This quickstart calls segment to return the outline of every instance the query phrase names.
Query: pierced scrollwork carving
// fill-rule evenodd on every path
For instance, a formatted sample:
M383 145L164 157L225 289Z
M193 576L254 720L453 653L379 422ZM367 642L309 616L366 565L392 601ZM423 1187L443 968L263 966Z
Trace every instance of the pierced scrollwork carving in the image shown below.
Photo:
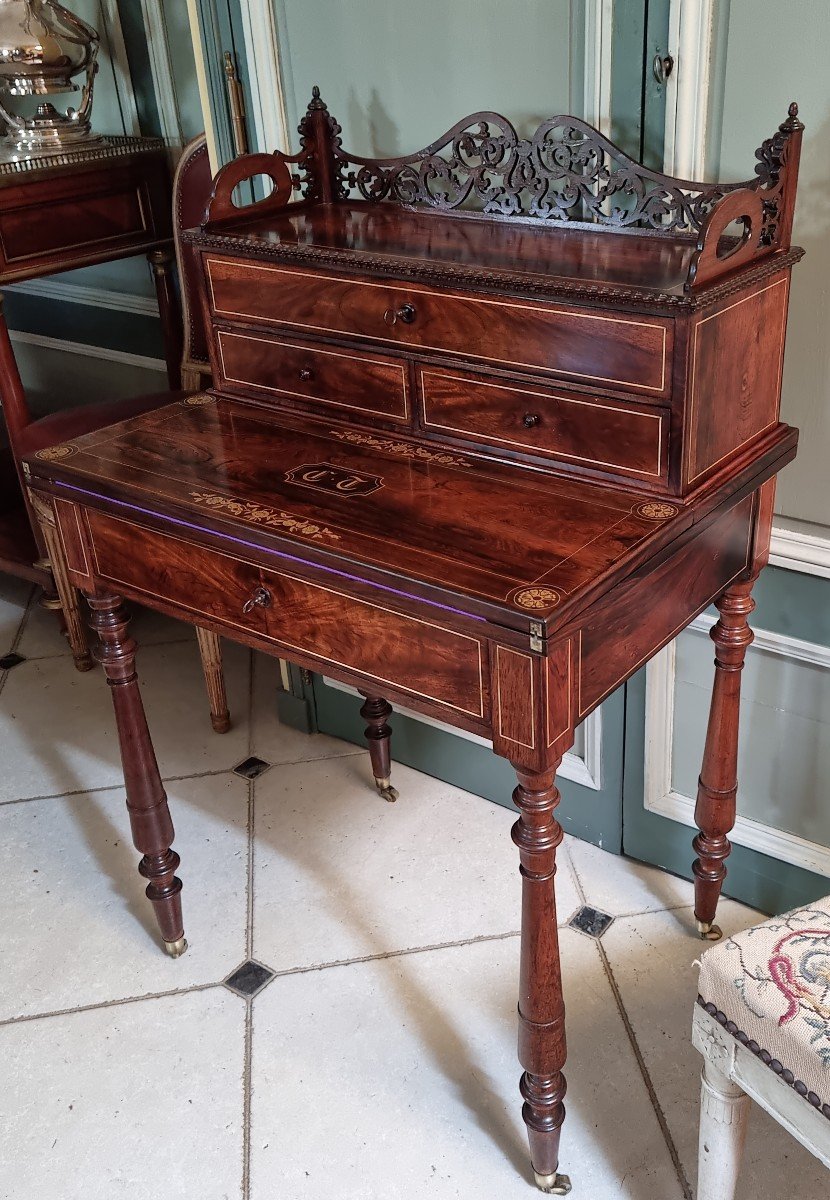
M761 191L766 211L765 246L775 241L778 204L790 133L801 126L794 111L776 134L757 151L756 179L734 184L707 185L666 176L634 161L608 139L577 117L559 115L543 121L530 138L520 138L509 120L493 112L479 112L457 123L434 143L410 156L384 159L363 158L342 150L339 126L326 113L331 133L338 194L342 199L354 194L371 203L387 200L407 206L446 210L465 207L490 215L531 217L543 220L588 222L620 227L644 227L666 232L697 234L719 200L738 187Z

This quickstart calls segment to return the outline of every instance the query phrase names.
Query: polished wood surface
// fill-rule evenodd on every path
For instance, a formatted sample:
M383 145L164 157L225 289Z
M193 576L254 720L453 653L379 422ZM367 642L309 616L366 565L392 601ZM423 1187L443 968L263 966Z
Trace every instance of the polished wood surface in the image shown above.
M173 280L172 212L168 153L162 142L152 139L120 138L107 140L101 153L71 154L65 163L52 159L37 163L4 163L0 169L0 285L44 277L54 273L145 253L150 257L159 303L170 387L180 387L181 347L181 315ZM48 566L33 567L36 559L46 560L46 551L37 522L32 520L20 489L8 487L0 504L0 569L42 584L51 594L54 583ZM18 433L31 422L4 323L0 333L0 391L5 422L15 458L24 451L17 447ZM85 646L76 640L73 647L77 663L85 670L90 661ZM76 605L68 617L70 625L78 624ZM38 545L33 555L33 539Z
M359 689L376 787L392 800L390 701L485 738L513 765L523 899L519 1015L520 1084L536 1183L551 1195L569 1190L558 1166L564 1113L565 1033L554 885L558 844L556 772L581 720L712 602L719 603L716 685L698 803L697 922L710 937L734 815L739 669L748 640L749 589L768 556L775 475L795 455L797 433L777 419L790 267L801 255L789 242L801 127L795 110L761 149L755 181L711 186L672 179L641 167L576 118L552 117L528 142L497 114L475 114L413 157L370 161L350 155L317 92L301 125L301 153L249 156L219 173L203 228L185 236L202 295L215 388L26 458L31 487L55 510L72 582L94 597L117 699L132 809L157 812L157 825L134 824L166 944L182 945L171 828L149 749L119 597L136 598ZM275 191L246 210L233 206L233 189L255 174L271 175ZM728 236L733 218L746 218L744 238ZM473 200L483 212L456 211Z

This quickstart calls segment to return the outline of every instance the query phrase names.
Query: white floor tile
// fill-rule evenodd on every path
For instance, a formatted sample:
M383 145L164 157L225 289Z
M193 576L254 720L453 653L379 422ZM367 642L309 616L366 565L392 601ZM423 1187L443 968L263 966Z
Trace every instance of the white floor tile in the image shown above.
M30 658L71 654L67 639L61 634L56 616L35 605L29 615L20 643L20 653ZM140 648L146 645L193 639L195 653L195 636L192 626L141 606L130 604L130 609L133 615L129 632L137 641ZM85 602L81 602L85 621L88 613ZM94 635L89 631L90 644L94 643Z
M706 947L694 934L692 909L622 918L612 925L602 940L676 1146L693 1187L696 1179L699 1085L702 1059L692 1046L690 1033L694 1000L697 995L697 969L692 965ZM799 1200L826 1200L828 1179L826 1170L766 1115L759 1110L753 1112L737 1200L748 1200L752 1197L797 1196ZM760 914L728 900L722 900L718 910L718 922L727 936L758 922Z
M572 864L589 905L614 916L659 910L693 904L694 898L693 884L661 870L603 850L588 842L569 839ZM693 859L690 834L689 863Z
M28 582L0 573L0 657L9 652L20 627L33 586Z
M280 724L276 708L275 697L280 681L279 663L275 658L258 652L254 657L252 748L255 754L271 764L289 763L356 754L368 754L368 750L337 738L321 734L310 735L296 729Z
M518 854L509 836L514 813L396 763L393 774L401 797L393 806L379 798L372 784L368 755L283 767L262 777L256 785L254 955L273 969L288 969L517 930L520 922L520 886ZM562 869L557 878L561 920L566 920L580 904L562 850ZM287 920L287 914L300 914L303 920Z
M0 1030L3 1086L0 1090L0 1194L4 1200L110 1200L159 1196L205 1200L237 1200L241 1195L243 1132L242 1072L244 1048L244 1004L224 989L213 990L7 1026Z
M0 993L0 1018L64 1009L217 981L227 975L245 958L247 907L247 783L232 774L170 783L168 791L176 833L175 846L182 859L183 907L189 950L175 961L163 952L151 903L144 897L145 882L137 872L138 855L132 845L122 790L6 805L1 809L0 872L3 897L0 943L3 983Z
M300 1200L330 1196L339 1200L511 1200L534 1196L518 1086L520 1069L516 1059L516 1004L519 943L511 938L276 979L254 1002L251 1200L267 1200L278 1195ZM682 1194L593 942L565 929L561 934L568 1006L569 1084L561 1166L573 1180L573 1200L679 1200Z
M3 746L3 770L0 776L0 801L120 785L122 776L110 691L100 669L79 675L65 656L23 663L10 672L0 699L0 740ZM211 729L208 704L196 642L146 647L137 658L147 716L162 774L167 778L230 768L248 755L249 651L233 643L225 646L225 667L233 726L229 734L217 735Z

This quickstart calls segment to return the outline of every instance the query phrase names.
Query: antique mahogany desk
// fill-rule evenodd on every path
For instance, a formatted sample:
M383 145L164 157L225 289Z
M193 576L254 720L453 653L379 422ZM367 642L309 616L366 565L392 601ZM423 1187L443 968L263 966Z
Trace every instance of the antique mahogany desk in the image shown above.
M0 161L0 286L140 254L147 254L155 279L170 386L179 388L182 345L181 316L174 286L170 170L168 151L160 138L110 137L90 148L71 150L35 160ZM44 585L49 595L55 595L44 544L36 544L37 522L29 518L15 471L14 443L18 423L23 419L18 406L10 402L4 411L12 451L0 451L0 569ZM13 364L0 363L5 375L16 374Z
M561 828L555 819L557 767L578 723L712 601L718 605L716 676L697 810L696 913L700 934L711 937L735 813L738 698L754 581L768 556L775 475L796 453L796 432L777 420L790 271L802 252L789 246L802 130L796 108L757 153L756 176L744 185L709 186L663 177L634 163L588 126L569 116L548 120L526 141L497 114L477 114L413 157L366 161L343 151L338 128L316 92L300 128L301 152L238 159L219 174L203 227L185 236L201 258L215 388L27 460L30 486L53 505L73 582L87 593L115 706L133 834L167 949L177 955L185 946L173 830L140 699L124 595L360 687L377 787L389 798L389 699L487 737L515 767L523 901L519 1008L521 1089L536 1181L544 1191L563 1195L569 1184L558 1172L564 1090L565 1035L553 881ZM239 181L260 174L274 182L270 196L241 211L232 198Z

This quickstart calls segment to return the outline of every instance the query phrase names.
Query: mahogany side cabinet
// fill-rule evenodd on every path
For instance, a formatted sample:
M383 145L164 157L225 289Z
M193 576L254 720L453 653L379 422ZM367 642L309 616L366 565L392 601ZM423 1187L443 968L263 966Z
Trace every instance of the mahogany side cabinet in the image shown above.
M736 185L704 185L648 171L575 117L553 117L525 139L497 113L475 113L414 156L364 159L343 150L338 126L315 91L301 126L300 153L246 156L219 172L203 225L184 236L200 259L215 386L210 391L33 456L26 463L28 482L63 540L72 581L87 594L115 707L133 835L166 948L176 956L186 948L172 824L142 709L124 596L359 687L379 792L394 799L390 773L390 700L484 736L514 767L522 899L519 1034L523 1108L535 1181L545 1193L566 1194L570 1181L558 1170L565 1090L565 1030L555 904L557 769L580 721L713 601L717 606L715 682L697 805L696 918L699 935L711 939L735 815L739 691L754 582L768 557L776 473L795 456L797 432L778 420L790 271L802 252L790 244L802 127L796 107L757 152L754 177ZM260 174L273 183L269 196L243 209L233 202L239 182Z
M181 316L174 286L170 165L168 152L162 139L111 136L92 146L33 160L7 160L0 162L0 287L73 269L146 253L153 272L160 313L170 387L179 388L182 345ZM38 524L27 511L16 470L14 446L19 416L16 406L4 412L11 449L7 452L0 449L0 570L43 584L49 598L45 606L59 609L45 546L39 538ZM4 345L0 367L4 374L16 374L16 365L4 362L9 349Z

